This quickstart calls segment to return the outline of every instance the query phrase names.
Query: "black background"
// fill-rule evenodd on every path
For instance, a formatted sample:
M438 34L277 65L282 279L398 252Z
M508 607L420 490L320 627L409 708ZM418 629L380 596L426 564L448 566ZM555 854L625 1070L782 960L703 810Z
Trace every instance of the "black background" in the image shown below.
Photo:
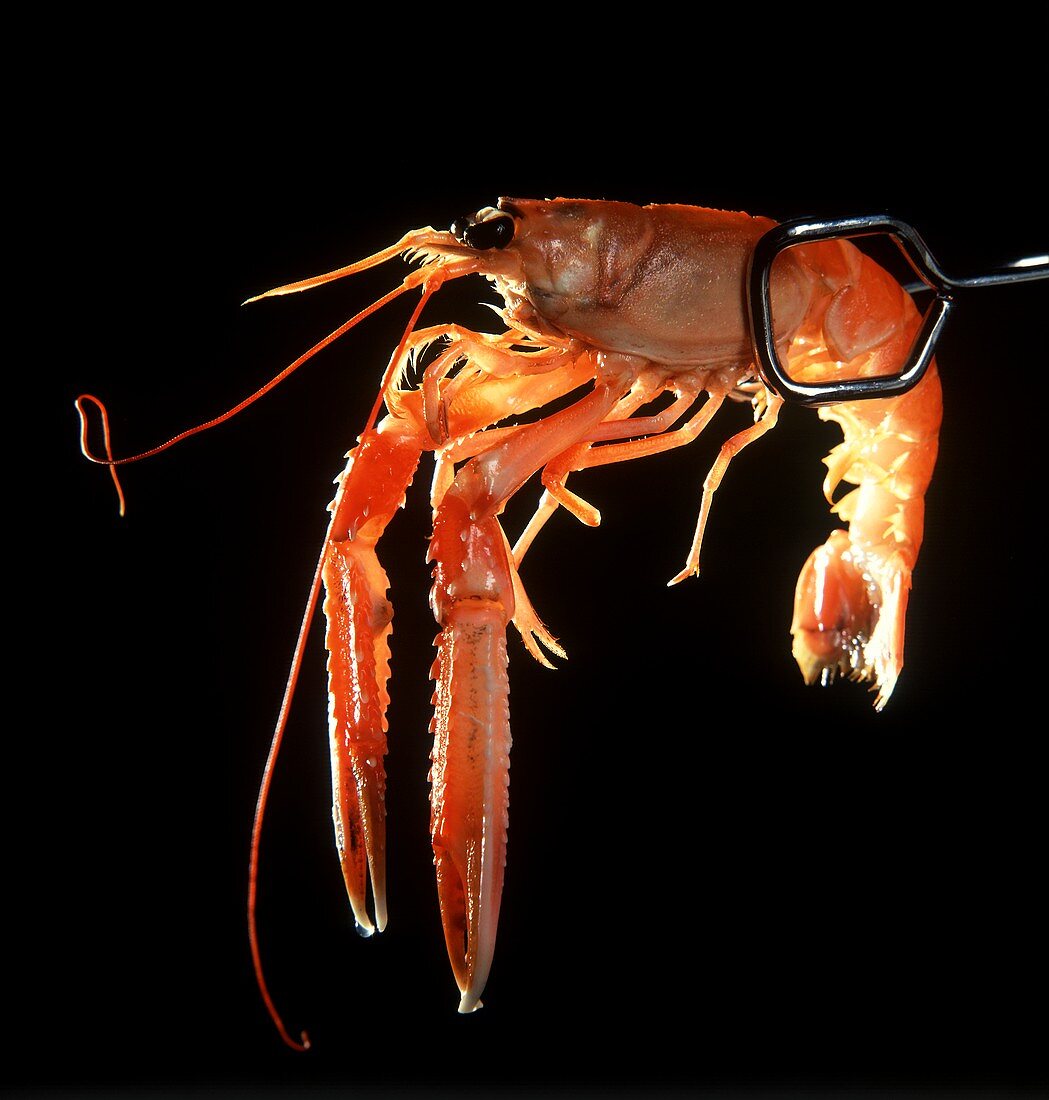
M549 673L511 639L512 784L509 860L498 948L483 1012L461 1019L440 932L428 839L427 768L431 646L425 468L382 547L396 607L389 794L390 929L369 943L354 935L330 835L323 654L316 625L270 807L259 919L270 983L291 1029L309 1028L315 1050L298 1056L280 1046L256 995L244 929L247 848L255 793L338 468L363 425L410 304L391 305L233 422L123 473L130 511L120 520L107 475L79 458L72 399L85 389L108 401L117 452L134 453L229 407L395 280L384 269L310 293L240 308L250 294L366 256L416 225L442 225L505 194L684 202L783 217L887 211L916 225L946 269L961 274L1047 246L1044 200L1031 155L1046 133L1035 29L1007 20L858 42L852 32L753 44L740 28L626 33L604 48L518 15L512 19L377 31L332 43L324 26L221 39L156 27L133 54L107 48L62 71L63 107L45 130L27 128L26 200L43 213L23 284L35 310L22 370L46 381L44 400L16 409L49 429L10 468L32 499L24 517L29 625L13 684L32 705L12 733L11 793L21 796L8 862L18 933L10 937L6 1083L24 1089L344 1086L361 1096L394 1086L599 1089L926 1084L1024 1088L1045 1081L1044 733L1043 545L1030 526L1041 510L1045 286L986 291L966 297L940 346L946 415L909 619L906 671L883 715L859 686L805 689L790 654L789 615L798 567L832 527L819 487L834 430L800 409L733 465L714 506L700 579L667 589L689 546L703 476L721 440L746 422L745 407L727 410L692 448L572 480L605 516L595 532L558 513L526 561L523 577L539 613L568 648L569 662ZM483 285L446 288L426 316L486 324ZM506 518L512 538L535 500L530 488Z

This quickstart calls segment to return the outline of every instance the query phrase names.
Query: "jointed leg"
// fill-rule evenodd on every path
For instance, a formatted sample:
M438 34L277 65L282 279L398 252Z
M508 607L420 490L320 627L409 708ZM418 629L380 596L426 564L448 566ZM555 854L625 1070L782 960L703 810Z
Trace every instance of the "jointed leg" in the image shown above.
M534 515L514 547L514 561L519 565L535 537L559 505L563 505L583 522L593 526L601 520L599 512L565 488L565 482L570 472L656 454L691 443L706 427L724 401L725 392L710 393L702 408L676 432L623 443L613 443L594 449L587 443L576 447L555 459L544 471L543 479L546 490ZM621 438L636 434L638 425L644 423L641 419L602 424L598 430L602 439ZM684 396L658 416L645 419L655 425L683 403Z
M748 445L761 437L775 426L783 401L778 396L770 395L761 419L729 439L722 447L704 482L702 501L696 529L685 568L668 583L675 584L699 572L699 556L713 495L719 486L733 458Z
M575 444L605 418L631 382L631 371L600 364L596 388L575 404L539 422L523 427L461 468L437 505L430 555L435 564L432 605L441 630L437 644L431 826L441 912L449 954L461 993L460 1012L478 1008L493 956L506 848L510 735L507 699L505 627L516 615L516 572L497 516L506 502L536 470Z

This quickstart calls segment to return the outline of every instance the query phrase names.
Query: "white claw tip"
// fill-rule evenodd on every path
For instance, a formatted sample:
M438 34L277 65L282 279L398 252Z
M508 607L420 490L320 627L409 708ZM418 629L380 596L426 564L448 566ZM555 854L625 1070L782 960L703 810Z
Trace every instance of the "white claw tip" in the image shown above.
M385 931L388 920L388 916L385 891L384 887L380 888L377 892L374 889L374 881L373 879L374 923L377 931L381 933Z
M483 1002L475 996L468 992L462 994L458 1010L459 1014L469 1014L483 1007Z
M355 921L355 928L358 934L363 938L369 938L375 933L375 928L369 921L366 925L358 921Z

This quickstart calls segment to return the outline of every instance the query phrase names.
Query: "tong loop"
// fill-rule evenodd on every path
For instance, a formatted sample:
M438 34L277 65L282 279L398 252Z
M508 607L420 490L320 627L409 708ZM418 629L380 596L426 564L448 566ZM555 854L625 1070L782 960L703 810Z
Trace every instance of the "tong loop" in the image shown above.
M1014 262L1000 271L959 279L945 275L925 243L911 225L883 214L835 219L817 220L806 218L784 222L771 229L758 241L750 262L747 291L757 370L766 386L784 400L811 407L851 401L898 396L913 388L923 377L933 357L935 346L956 303L953 296L957 290L1049 278L1049 256L1040 256ZM779 253L798 244L827 239L888 235L898 246L923 284L936 295L926 312L911 349L901 370L894 374L819 383L801 383L794 380L779 361L773 333L770 282L772 264Z

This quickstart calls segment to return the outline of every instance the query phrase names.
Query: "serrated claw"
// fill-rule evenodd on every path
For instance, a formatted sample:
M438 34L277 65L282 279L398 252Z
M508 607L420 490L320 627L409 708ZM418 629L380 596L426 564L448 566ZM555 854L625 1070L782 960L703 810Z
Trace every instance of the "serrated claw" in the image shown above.
M510 738L504 611L488 601L470 601L455 608L439 639L437 667L437 711L432 776L432 839L442 921L451 965L461 996L459 1012L477 1009L493 960L506 856Z
M376 543L400 505L421 453L417 436L395 424L383 423L378 430L365 433L339 480L321 569L326 593L324 604L329 683L329 723L335 836L346 887L358 930L364 937L385 929L387 922L385 858L385 768L388 696L393 608L387 597L389 582L375 552ZM367 894L370 880L375 919L368 913Z

